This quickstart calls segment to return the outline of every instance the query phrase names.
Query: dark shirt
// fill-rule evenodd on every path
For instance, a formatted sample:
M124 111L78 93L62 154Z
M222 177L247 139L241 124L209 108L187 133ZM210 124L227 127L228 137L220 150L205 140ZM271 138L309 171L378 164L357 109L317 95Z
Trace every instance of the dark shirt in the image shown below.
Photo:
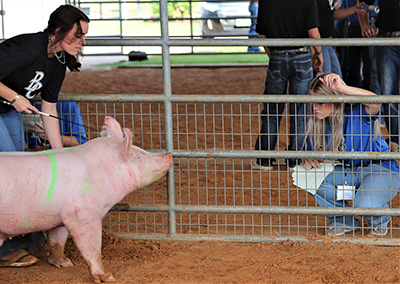
M333 36L334 32L334 6L336 2L335 0L315 0L317 1L318 11L320 21L320 25L319 30L321 38L328 38Z
M59 92L66 73L66 66L62 64L54 57L48 59L47 50L48 41L47 34L43 32L19 35L5 41L0 44L0 82L16 92L30 100L40 93L43 100L53 103L57 101ZM0 113L4 113L14 108L13 107L0 102ZM4 102L5 100L0 98Z
M381 30L387 32L400 31L400 0L379 0L379 5L380 11L378 14L376 21L376 26ZM364 0L365 4L373 5L374 1L372 0Z
M259 9L256 28L256 32L269 38L309 38L308 31L310 29L317 28L319 25L317 6L315 0L261 0L259 3Z

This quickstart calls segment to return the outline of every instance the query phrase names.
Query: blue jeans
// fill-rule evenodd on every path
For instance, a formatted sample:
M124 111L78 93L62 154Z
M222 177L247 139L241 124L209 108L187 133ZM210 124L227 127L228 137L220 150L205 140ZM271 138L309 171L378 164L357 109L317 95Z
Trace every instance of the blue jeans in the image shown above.
M346 84L352 86L370 90L371 64L370 50L368 46L352 46L348 48L348 52L349 66L348 73L343 75L346 80ZM362 38L360 25L350 25L348 28L348 38Z
M251 19L251 24L249 28L249 38L258 38L258 35L255 30L256 29L256 25L258 12L258 8L259 4L256 2L250 1L249 6L249 11L252 18ZM257 46L249 46L248 48L248 52L260 52L260 48Z
M334 47L330 46L322 46L323 62L323 72L326 73L335 73L339 75L342 77L341 69L339 61L337 55L336 55Z
M396 196L400 184L399 173L390 170L378 164L373 164L365 167L359 166L351 168L350 167L336 166L333 172L328 175L322 183L314 196L321 207L351 207L346 201L340 200L336 200L336 189L338 185L344 185L346 181L348 186L355 186L356 190L355 197L353 201L353 207L360 208L389 208L388 202ZM329 225L339 227L344 225L347 229L356 229L359 225L360 221L353 216L347 215L343 216L339 215L326 215L329 221ZM391 219L391 216L364 216L370 226L375 227L386 227Z
M371 61L371 65L370 84L370 90L376 94L379 95L381 95L381 89L379 83L378 74L377 69L375 55L375 51L374 53L375 48L374 46L370 46L369 48Z
M286 52L284 53L271 53L265 85L264 94L277 94L281 95L287 93L287 86L289 83L289 94L296 95L302 95L309 94L310 83L313 78L312 62L310 53ZM264 103L264 108L261 114L262 126L260 131L261 135L257 139L255 147L256 150L274 150L276 146L280 123L285 104L283 103ZM288 149L294 151L303 149L304 136L305 132L308 108L308 103L289 103L290 123L290 133ZM257 164L265 166L270 166L273 159L258 159Z
M382 95L399 95L400 64L400 46L374 46L375 53L375 57L378 74L378 77ZM385 118L385 122L389 135L389 140L396 143L399 143L399 129L398 114L399 116L398 104L394 103L382 104L382 114Z
M17 151L24 151L24 135L22 119L21 113L20 113L14 109L6 113L0 113L0 152Z

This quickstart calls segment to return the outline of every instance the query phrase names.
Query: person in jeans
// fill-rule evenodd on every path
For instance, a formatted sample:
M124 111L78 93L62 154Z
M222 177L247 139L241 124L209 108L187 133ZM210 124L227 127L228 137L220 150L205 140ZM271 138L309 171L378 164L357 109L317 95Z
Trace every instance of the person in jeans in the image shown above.
M343 19L347 17L356 13L363 13L363 10L359 8L361 8L361 3L357 3L357 5L348 8L340 9L341 4L341 0L316 0L317 3L320 22L319 30L321 38L332 38L334 34L334 20L338 20ZM338 74L342 77L340 64L334 48L333 46L323 46L322 48L324 64L323 67L323 72L327 73L332 72Z
M79 71L81 65L75 57L80 49L85 43L85 36L88 31L89 18L79 9L71 5L60 5L50 16L47 28L42 32L19 35L3 41L0 46L0 152L19 151L24 151L24 133L21 113L40 113L30 102L40 93L42 101L42 111L53 116L57 116L56 104L61 86L65 76L67 67L72 71ZM6 239L0 248L0 267L19 267L28 266L36 262L37 258L33 254L43 245L45 240L42 232ZM52 149L63 148L59 127L58 120L42 115L42 122Z
M313 77L313 63L315 71L322 71L322 65L323 61L321 47L317 46L308 47L304 46L282 47L270 47L264 46L265 51L270 58L265 85L264 94L286 94L288 90L291 95L308 95L310 83ZM300 1L286 0L260 0L256 29L260 38L320 38L318 28L319 24L317 6L315 0L304 0ZM261 115L262 124L260 134L255 143L255 150L275 150L280 123L285 105L284 103L265 103ZM289 103L290 121L290 138L287 150L292 151L301 150L303 145L308 105L307 103ZM253 165L254 169L271 170L274 159L264 158L257 158ZM293 168L299 163L299 159L287 159L287 167Z
M307 126L306 141L308 151L344 151L377 152L389 152L389 148L380 131L379 116L381 103L358 103L354 104L332 103L313 103L312 112ZM400 184L399 175L399 166L395 160L370 160L350 159L341 161L342 165L336 165L332 172L328 174L319 187L314 196L318 204L322 207L351 207L347 200L352 200L352 207L373 208L389 208L388 202L396 196ZM310 93L315 96L340 96L351 95L376 96L372 92L360 88L348 86L343 82L338 74L329 73L317 76L311 84ZM333 236L339 236L355 230L359 227L360 220L350 215L327 215L329 227L326 231L326 235ZM365 216L364 218L371 228L372 235L383 236L388 232L387 226L391 219L391 216ZM312 159L304 159L302 162L305 169L319 168L324 160ZM343 192L343 186L347 186L346 190L350 191L345 199L339 192Z
M382 95L399 95L400 63L400 46L388 46L375 46L374 51L379 83ZM376 36L380 38L396 38L400 37L400 2L392 0L378 0L380 11L377 16L375 24L378 30L377 33L370 25L367 15L360 15L360 22L363 37L367 37ZM389 134L388 141L392 149L398 148L399 140L399 112L397 103L386 103L382 105L382 116L384 117L386 126ZM364 3L371 5L375 2L371 0L365 0Z
M252 17L257 17L258 9L258 1L255 1L253 0L249 2L249 6L248 9ZM257 19L255 18L251 18L251 24L249 28L249 38L257 38L258 36L255 30L256 26ZM260 52L260 48L257 46L249 46L247 52L252 53L256 52Z

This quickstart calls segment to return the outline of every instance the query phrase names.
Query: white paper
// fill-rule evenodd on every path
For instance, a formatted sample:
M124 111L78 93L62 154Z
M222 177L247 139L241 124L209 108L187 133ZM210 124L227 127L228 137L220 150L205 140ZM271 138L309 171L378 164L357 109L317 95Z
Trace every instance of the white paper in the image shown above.
M315 168L307 170L301 165L296 166L292 175L293 180L293 184L301 188L306 190L310 193L314 195L321 184L328 174L333 171L335 165L338 165L338 163L332 162L325 162L320 164L322 166L319 168Z
M353 200L355 196L355 186L341 185L343 186L337 186L337 200Z

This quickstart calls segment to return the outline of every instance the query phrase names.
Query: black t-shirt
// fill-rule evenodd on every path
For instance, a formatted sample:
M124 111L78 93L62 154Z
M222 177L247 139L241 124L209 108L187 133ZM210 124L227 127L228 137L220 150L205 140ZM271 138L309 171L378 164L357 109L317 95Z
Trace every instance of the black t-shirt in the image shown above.
M5 41L0 44L0 82L16 92L30 100L40 93L43 100L50 102L57 102L59 92L66 73L66 66L62 64L54 57L48 59L47 50L48 38L46 33L40 31L39 33L18 35ZM1 102L0 103L0 113L4 113L14 108Z
M335 0L315 0L317 1L318 11L320 21L320 25L319 30L321 38L328 38L333 36L334 32L334 10L335 4L338 2Z
M400 31L400 0L378 0L380 11L377 16L376 23L377 28L386 32ZM364 0L365 4L373 5L375 0Z
M309 38L308 30L319 26L317 6L315 0L259 0L259 8L256 29L257 33L264 35L268 38Z

